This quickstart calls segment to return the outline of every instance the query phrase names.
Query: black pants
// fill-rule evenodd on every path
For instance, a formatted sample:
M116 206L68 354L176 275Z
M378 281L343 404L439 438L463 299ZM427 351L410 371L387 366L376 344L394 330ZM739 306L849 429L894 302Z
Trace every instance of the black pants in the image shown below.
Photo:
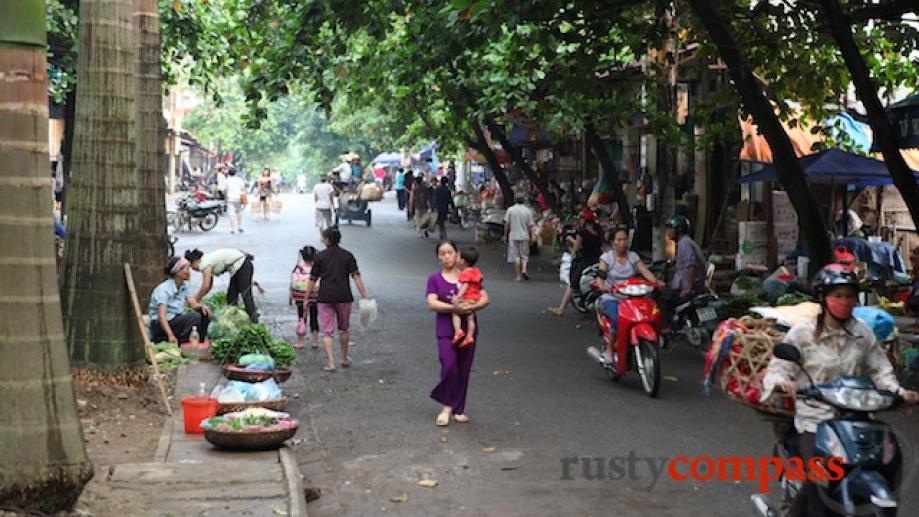
M668 325L672 323L675 315L675 311L678 306L686 302L692 298L693 293L686 297L681 297L680 292L669 287L666 287L660 291L658 298L658 302L662 310L664 319L664 324Z
M446 224L448 216L447 212L440 213L439 211L437 219L437 223L439 231L439 240L447 240Z
M174 317L168 322L169 326L179 342L183 343L188 341L193 328L196 327L198 331L200 341L204 341L207 337L207 330L210 318L197 311L188 312ZM157 321L152 323L152 342L166 341L168 337Z
M396 194L398 207L399 211L404 209L406 205L406 193L404 189L396 189Z
M824 517L836 514L828 510L823 503L821 498L820 487L813 483L809 482L805 482L788 512L788 517ZM799 438L800 456L805 465L814 456L815 450L815 434L811 433L800 433Z
M311 332L319 332L318 310L318 306L316 303L308 304L308 321ZM298 319L304 319L304 302L299 299L296 303Z
M229 284L227 294L227 301L228 305L236 305L238 299L240 295L242 296L246 311L253 323L258 323L258 315L252 293L252 281L254 269L251 257L247 257L242 266L231 278Z

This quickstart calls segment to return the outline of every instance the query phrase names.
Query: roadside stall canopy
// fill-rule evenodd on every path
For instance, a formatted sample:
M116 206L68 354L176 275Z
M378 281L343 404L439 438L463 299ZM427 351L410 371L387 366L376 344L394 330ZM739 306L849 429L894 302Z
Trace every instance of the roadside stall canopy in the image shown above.
M894 130L898 136L898 142L901 149L914 149L919 148L919 94L917 94L890 105L886 111L889 119ZM871 151L878 150L879 146L875 143Z
M860 186L892 185L892 179L884 163L875 159L840 150L835 148L826 150L800 158L799 161L808 182L844 185L856 184ZM775 166L769 166L761 170L738 179L738 183L748 183L768 181L774 181L778 178Z
M400 153L381 153L374 158L372 162L375 166L382 167L397 167L401 165L402 158Z
M740 121L743 143L739 158L743 160L765 163L773 163L773 158L771 149L763 136L758 133L758 129L751 117ZM824 125L842 128L855 143L863 149L869 149L872 141L872 133L869 126L854 119L848 113L842 113L827 120ZM812 154L813 145L824 140L823 134L812 134L809 127L804 127L800 124L795 124L793 128L788 122L781 122L796 153L799 158ZM914 170L919 170L919 149L905 149L900 151L908 167ZM872 153L873 157L883 161L883 153Z

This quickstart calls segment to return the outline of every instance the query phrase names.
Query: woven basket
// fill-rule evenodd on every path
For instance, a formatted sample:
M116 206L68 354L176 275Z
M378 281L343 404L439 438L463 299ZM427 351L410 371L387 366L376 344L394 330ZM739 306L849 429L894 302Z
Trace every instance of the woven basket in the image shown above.
M224 432L212 430L205 430L204 435L205 439L216 447L223 449L234 450L269 450L278 448L288 439L294 436L297 430L297 426L293 428L270 432Z
M285 396L279 399L264 401L238 402L226 403L218 403L217 415L221 415L232 412L245 410L251 408L259 407L276 411L281 411L285 407L288 400Z
M279 383L284 382L290 378L292 372L290 368L286 367L277 367L272 371L246 371L243 367L236 365L226 365L224 368L224 374L227 379L251 383L260 382L273 378Z
M776 330L772 321L744 316L738 321L745 329L728 330L735 333L730 352L723 364L720 377L721 388L730 399L755 409L760 412L772 415L789 416L794 414L793 405L790 399L773 396L765 402L759 402L758 395L764 392L763 381L767 367L773 355L773 347L782 340L784 334Z

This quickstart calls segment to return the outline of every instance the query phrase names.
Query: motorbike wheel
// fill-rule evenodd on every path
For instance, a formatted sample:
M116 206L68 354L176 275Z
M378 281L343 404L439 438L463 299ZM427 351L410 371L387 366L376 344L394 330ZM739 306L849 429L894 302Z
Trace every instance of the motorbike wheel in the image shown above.
M638 369L644 390L649 397L653 398L657 396L660 386L661 379L660 368L660 358L656 344L643 339L639 341L638 352L641 356L641 365Z
M167 211L166 222L167 220L167 226L171 231L171 233L178 233L180 230L181 222L177 212L173 211Z
M370 227L371 226L372 218L372 211L368 209L366 213L366 223L367 227Z
M209 231L215 228L218 222L219 218L216 212L214 212L204 216L199 222L199 226L202 231Z

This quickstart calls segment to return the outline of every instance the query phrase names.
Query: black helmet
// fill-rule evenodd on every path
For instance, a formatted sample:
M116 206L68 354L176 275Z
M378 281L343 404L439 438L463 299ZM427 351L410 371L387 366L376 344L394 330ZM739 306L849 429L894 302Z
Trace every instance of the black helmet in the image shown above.
M823 296L829 291L835 287L840 286L851 286L857 289L859 283L856 274L850 271L844 266L840 264L833 263L826 266L819 271L815 276L812 282L812 288L813 292L818 298Z
M690 230L690 225L689 221L684 215L676 214L669 218L664 226L671 228L677 229L683 234L688 234Z

